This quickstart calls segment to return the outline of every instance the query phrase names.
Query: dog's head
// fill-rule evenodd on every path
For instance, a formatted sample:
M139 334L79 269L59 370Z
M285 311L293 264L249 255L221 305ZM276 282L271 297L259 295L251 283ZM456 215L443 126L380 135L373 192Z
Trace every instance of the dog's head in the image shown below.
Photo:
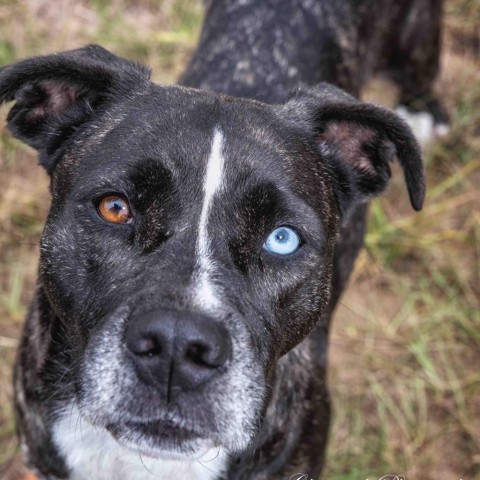
M396 156L402 164L413 208L420 210L424 195L423 171L418 146L407 126L390 111L358 101L329 85L300 89L283 105L269 105L176 86L162 86L152 83L145 68L112 55L100 47L92 46L75 51L23 61L0 70L0 103L15 100L7 121L12 134L39 151L40 162L51 176L52 204L41 243L40 282L55 315L48 338L63 378L52 381L51 390L66 405L74 401L86 421L106 429L122 444L153 456L195 453L216 444L234 452L245 448L256 433L269 402L277 361L307 336L328 302L334 245L339 226L354 205L382 192L389 181L391 160Z

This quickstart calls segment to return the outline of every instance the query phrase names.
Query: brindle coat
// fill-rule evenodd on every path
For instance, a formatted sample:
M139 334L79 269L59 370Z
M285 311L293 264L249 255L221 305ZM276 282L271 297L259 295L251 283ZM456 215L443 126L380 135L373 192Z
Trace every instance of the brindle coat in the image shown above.
M409 104L420 97L440 122L442 113L430 90L438 68L441 1L426 0L392 1L271 0L213 0L207 3L207 15L197 51L180 82L184 85L268 103L287 103L279 108L171 87L152 91L146 70L94 47L62 55L35 59L0 69L0 102L15 99L17 103L8 117L11 132L40 151L40 161L52 176L53 203L43 238L39 284L27 318L15 372L16 406L21 443L31 466L46 479L68 478L68 468L51 436L59 405L68 404L82 386L78 370L88 337L99 328L92 319L106 313L96 290L83 283L99 260L91 257L87 266L68 260L75 269L65 270L66 257L73 254L71 242L85 250L92 239L68 234L69 223L63 216L63 199L94 164L90 154L99 144L108 154L110 131L119 130L118 138L129 135L130 125L125 125L125 117L144 130L149 128L147 114L159 97L161 106L172 102L169 121L191 100L202 106L202 120L212 127L220 121L233 138L236 126L227 124L238 113L240 133L253 125L272 124L279 136L296 142L291 151L303 150L303 158L313 158L314 141L325 147L319 154L326 167L318 167L323 197L309 203L319 202L323 211L332 211L324 222L325 234L322 273L315 286L321 297L308 313L305 308L307 293L277 299L277 321L292 305L298 310L298 333L277 331L255 340L264 354L262 369L268 387L255 421L261 420L249 444L231 456L226 479L283 480L300 471L315 479L321 472L330 419L330 403L326 383L327 338L331 315L344 288L361 245L365 227L366 199L381 192L387 183L392 152L385 142L393 144L404 167L412 203L419 210L425 192L418 149L406 126L386 110L362 105L332 87L300 88L291 96L288 91L300 84L313 85L326 80L357 96L370 75L383 70L400 85L402 100ZM377 173L356 168L352 159L352 171L337 164L336 156L364 155L365 144L374 152ZM153 229L137 232L135 239L146 254L152 252L169 237L166 232ZM297 192L316 186L302 168L310 168L306 159L291 180ZM230 250L239 271L244 265L243 252ZM337 141L358 136L358 142L345 147ZM147 185L150 173L141 169L135 173ZM68 286L78 280L78 289L72 292ZM166 272L170 284L174 284L173 272ZM282 149L286 164L293 160ZM109 302L120 299L110 292ZM275 127L279 115L285 118ZM304 132L297 138L300 124Z

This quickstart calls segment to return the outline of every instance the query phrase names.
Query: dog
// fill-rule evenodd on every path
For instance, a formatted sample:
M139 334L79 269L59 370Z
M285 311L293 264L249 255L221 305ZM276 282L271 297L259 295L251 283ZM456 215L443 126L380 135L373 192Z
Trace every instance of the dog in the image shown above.
M23 60L0 69L0 103L15 100L7 117L10 133L39 152L39 161L51 177L52 204L41 240L38 285L25 323L14 374L18 434L26 461L40 479L139 480L157 478L283 480L299 473L317 479L322 468L331 410L326 381L327 342L331 315L346 283L362 243L368 200L384 191L390 179L390 164L396 157L402 166L412 207L420 211L426 192L420 147L407 124L392 111L356 100L369 75L384 71L400 85L400 100L412 113L420 102L436 127L447 120L431 89L438 67L441 2L429 0L392 1L228 0L206 2L206 16L198 47L178 86L152 84L149 69L92 45L73 51Z

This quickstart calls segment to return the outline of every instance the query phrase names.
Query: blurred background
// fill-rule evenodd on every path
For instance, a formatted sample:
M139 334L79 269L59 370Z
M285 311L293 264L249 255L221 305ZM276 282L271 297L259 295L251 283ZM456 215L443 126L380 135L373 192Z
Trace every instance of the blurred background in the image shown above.
M404 474L408 480L480 480L480 83L480 0L445 0L442 71L436 88L450 111L452 124L450 134L426 148L428 194L425 209L418 215L410 209L401 175L396 175L386 196L372 203L366 245L359 259L350 285L336 313L330 343L330 385L335 411L324 478L328 480L373 480L389 473ZM99 43L114 52L150 65L156 82L175 82L195 47L202 21L203 1L189 0L0 0L0 66L20 58L78 47L88 43ZM0 110L0 480L16 480L23 473L15 434L12 407L11 368L25 312L34 287L38 257L38 242L50 201L46 174L37 166L34 152L11 138L5 128L6 107ZM395 105L395 88L381 79L373 80L362 97L389 106Z

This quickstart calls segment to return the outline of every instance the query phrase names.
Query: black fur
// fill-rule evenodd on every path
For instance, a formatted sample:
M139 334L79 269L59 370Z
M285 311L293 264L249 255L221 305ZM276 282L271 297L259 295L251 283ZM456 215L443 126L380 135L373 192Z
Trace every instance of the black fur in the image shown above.
M400 159L413 208L421 209L425 191L420 149L408 127L393 113L380 107L361 103L347 93L318 81L329 80L357 95L370 70L386 68L384 27L391 25L389 37L407 27L428 37L428 25L412 25L409 11L437 2L413 1L401 8L391 1L382 1L375 18L366 13L374 3L291 0L283 2L210 1L199 48L181 82L220 93L150 83L148 69L117 57L97 46L22 61L0 69L0 103L16 100L7 120L12 134L38 150L40 162L52 176L52 206L42 238L38 287L25 327L15 372L18 430L30 466L45 479L69 478L69 469L52 433L64 410L76 405L85 419L117 437L133 435L132 420L145 422L141 438L158 449L169 448L187 452L190 444L179 441L188 430L231 451L226 479L285 479L300 471L313 478L320 474L329 425L330 404L325 381L328 328L333 309L347 281L362 241L367 200L385 190L390 176L390 161ZM221 309L207 313L227 331L233 343L233 357L224 372L193 392L180 392L173 404L163 393L141 380L127 356L120 353L128 324L157 309L202 313L202 308L192 300L190 289L196 266L196 242L202 199L202 184L214 129L220 128L224 137L225 176L223 188L216 197L208 229L215 262L214 282L221 293ZM291 225L301 234L302 247L290 257L278 257L262 249L267 234L280 225ZM119 193L132 204L133 223L113 225L100 218L97 207L102 196ZM180 418L185 431L158 437L147 422L166 418ZM234 422L233 408L238 400L248 407L240 425ZM439 6L431 20L432 38L437 38ZM224 95L259 98L272 104ZM430 90L434 74L421 87ZM240 371L249 373L239 385ZM113 385L106 372L115 373Z

